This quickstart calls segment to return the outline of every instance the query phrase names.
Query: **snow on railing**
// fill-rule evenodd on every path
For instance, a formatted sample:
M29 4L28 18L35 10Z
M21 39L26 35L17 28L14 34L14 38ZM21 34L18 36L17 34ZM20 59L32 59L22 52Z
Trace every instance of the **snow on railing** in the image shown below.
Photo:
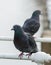
M28 56L27 56L24 54L21 59L20 59L19 54L12 54L14 53L10 54L11 53L7 54L9 53L2 54L4 53L0 53L0 59L8 59L19 60L31 60L32 62L36 62L38 64L43 64L45 62L49 63L51 60L51 55L44 52L36 52L38 53L33 53L30 57L29 55L29 59Z

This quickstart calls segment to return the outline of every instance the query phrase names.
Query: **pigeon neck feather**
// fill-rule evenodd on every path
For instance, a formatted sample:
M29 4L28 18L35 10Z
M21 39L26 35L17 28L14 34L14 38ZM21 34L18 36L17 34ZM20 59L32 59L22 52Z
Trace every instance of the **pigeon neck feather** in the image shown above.
M16 31L15 34L16 37L22 37L23 33L22 31Z

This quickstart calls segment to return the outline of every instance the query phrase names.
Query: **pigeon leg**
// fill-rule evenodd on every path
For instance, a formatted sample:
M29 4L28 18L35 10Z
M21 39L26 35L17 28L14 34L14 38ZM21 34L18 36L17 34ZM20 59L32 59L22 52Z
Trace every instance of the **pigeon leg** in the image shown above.
M23 53L23 52L19 54L20 60L24 54Z
M28 58L30 57L32 53L27 54L25 55L29 57Z

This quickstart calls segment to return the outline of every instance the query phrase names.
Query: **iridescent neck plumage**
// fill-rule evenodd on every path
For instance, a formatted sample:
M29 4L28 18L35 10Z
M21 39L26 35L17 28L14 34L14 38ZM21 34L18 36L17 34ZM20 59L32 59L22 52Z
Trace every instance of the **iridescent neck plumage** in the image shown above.
M39 15L35 15L35 16L30 17L33 18L34 18L34 19L39 21Z
M15 37L22 37L23 33L23 31L15 31Z

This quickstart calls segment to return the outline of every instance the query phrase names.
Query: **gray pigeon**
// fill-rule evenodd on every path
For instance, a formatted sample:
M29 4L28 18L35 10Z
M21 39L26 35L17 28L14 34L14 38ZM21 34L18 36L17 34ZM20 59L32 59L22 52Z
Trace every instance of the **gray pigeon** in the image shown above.
M39 10L35 10L37 11L34 11L31 17L32 18L27 19L23 25L22 27L24 31L31 34L32 35L33 35L39 30L40 24L39 20L39 16L41 13L41 11Z
M19 56L23 55L24 52L29 53L30 56L33 52L34 53L38 52L37 46L35 41L33 37L29 34L25 34L24 30L18 25L14 25L12 29L13 31L14 29L14 40L13 41L16 48L17 49L22 52Z

